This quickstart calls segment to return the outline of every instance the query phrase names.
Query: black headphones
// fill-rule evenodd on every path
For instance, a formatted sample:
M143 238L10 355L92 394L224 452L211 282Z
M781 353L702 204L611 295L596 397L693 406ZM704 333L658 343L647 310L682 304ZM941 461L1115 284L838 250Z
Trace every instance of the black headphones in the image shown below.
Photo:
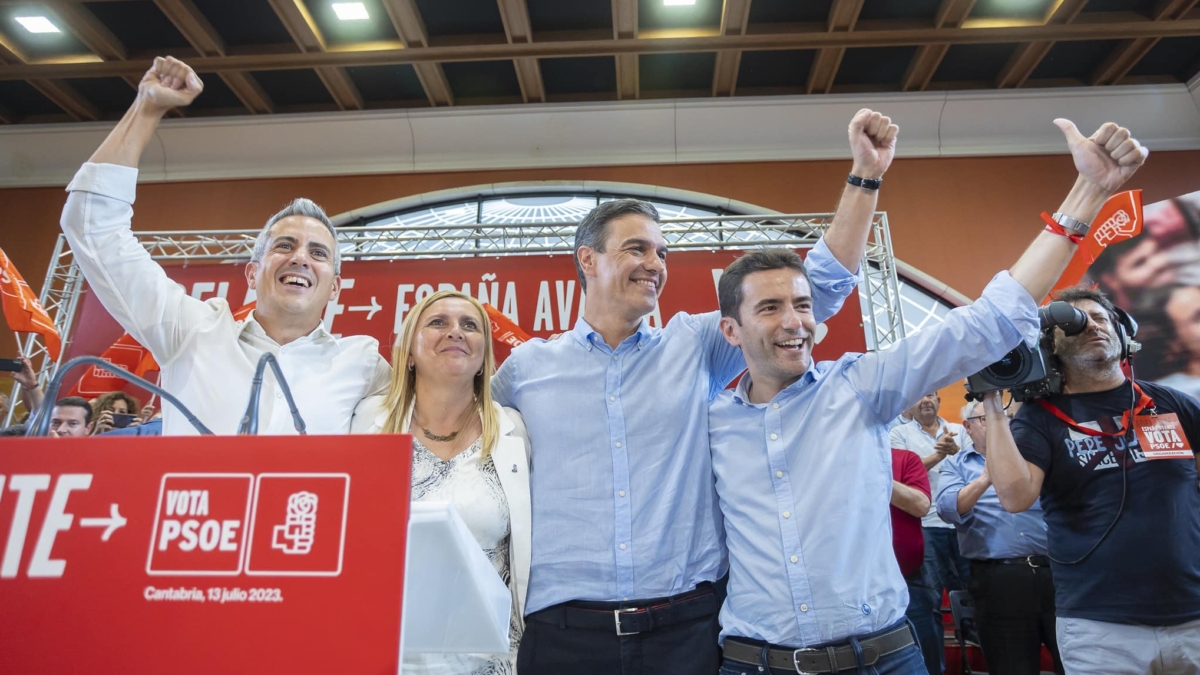
M1138 324L1126 311L1119 307L1113 305L1113 309L1110 313L1121 347L1121 363L1129 360L1134 353L1140 351L1142 345L1134 340L1138 330Z

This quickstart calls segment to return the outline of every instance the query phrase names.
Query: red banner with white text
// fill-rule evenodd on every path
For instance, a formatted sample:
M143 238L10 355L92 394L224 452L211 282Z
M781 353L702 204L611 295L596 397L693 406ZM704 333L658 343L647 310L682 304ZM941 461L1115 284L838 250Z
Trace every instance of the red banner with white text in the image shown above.
M532 337L545 337L571 330L583 309L585 299L570 255L548 255L381 261L345 261L342 270L343 283L339 298L328 306L324 316L325 326L336 335L367 334L379 340L382 354L390 360L392 343L407 312L423 298L438 290L454 288L493 306ZM716 283L723 269L742 253L733 251L684 251L670 254L668 281L650 324L662 326L677 312L701 313L717 309ZM165 267L167 274L192 296L202 300L224 297L234 309L252 301L241 265L194 265ZM817 330L820 340L813 353L818 360L835 359L846 351L865 352L866 346L858 294L848 297L841 312ZM68 356L102 354L123 332L90 292L82 300ZM497 363L508 354L507 346L497 347Z
M8 543L0 555L0 673L26 675L160 673L195 675L214 673L397 673L398 665L411 455L408 436L355 436L349 453L350 437L262 437L10 439L0 457L0 527Z

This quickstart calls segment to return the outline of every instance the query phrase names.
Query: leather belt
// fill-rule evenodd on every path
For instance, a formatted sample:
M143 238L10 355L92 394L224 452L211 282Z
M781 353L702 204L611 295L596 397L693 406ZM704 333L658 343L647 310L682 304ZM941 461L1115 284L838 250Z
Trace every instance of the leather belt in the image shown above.
M859 666L852 646L848 642L817 648L790 649L772 646L767 651L767 667L807 675L822 673L857 672ZM862 666L872 666L881 658L901 650L916 643L906 622L897 628L877 636L859 640L862 653ZM723 644L723 657L752 666L761 666L762 646L727 637Z
M988 559L975 561L984 564L1019 565L1033 567L1050 567L1050 561L1048 557L1043 555L1030 555L1026 556L1000 559Z
M587 602L566 603L550 607L528 615L525 620L577 629L609 631L623 636L649 632L659 628L716 614L720 609L710 584L704 584L698 589L674 596L650 600L617 603Z

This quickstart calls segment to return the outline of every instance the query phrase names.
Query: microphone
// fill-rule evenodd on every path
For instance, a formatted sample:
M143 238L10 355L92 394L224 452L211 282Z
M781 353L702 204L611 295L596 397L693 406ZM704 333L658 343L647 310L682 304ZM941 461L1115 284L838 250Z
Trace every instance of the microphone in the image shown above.
M189 423L202 435L214 435L187 407L169 392L146 380L95 356L82 356L72 359L59 368L48 384L43 403L36 412L27 430L26 437L42 437L48 434L52 408L57 400L62 378L67 372L80 365L89 364L100 368L122 379L135 384L167 401L183 414Z
M238 435L257 435L258 428L259 405L266 366L270 365L280 388L290 409L296 431L301 435L306 435L306 426L299 412L289 387L276 358L272 353L268 352L262 355L258 362L252 382L249 401L238 431Z

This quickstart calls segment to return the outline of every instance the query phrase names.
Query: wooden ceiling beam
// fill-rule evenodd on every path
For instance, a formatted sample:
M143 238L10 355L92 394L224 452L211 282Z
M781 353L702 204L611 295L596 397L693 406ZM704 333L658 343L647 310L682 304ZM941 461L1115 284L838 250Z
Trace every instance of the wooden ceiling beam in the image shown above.
M511 44L527 44L532 42L532 29L526 0L497 0L505 31L507 42ZM537 58L520 58L513 61L513 66L516 73L523 101L527 103L546 101L545 88Z
M326 50L327 46L321 31L302 0L268 0L276 14L302 52L321 52ZM364 103L361 95L345 68L337 67L322 67L314 70L340 110L363 110Z
M829 93L832 88L845 51L845 46L834 46L820 49L813 62L806 86L807 93ZM852 32L857 21L865 0L834 0L829 11L826 29L829 34Z
M242 71L227 71L218 74L227 86L232 90L235 95L252 114L269 114L274 112L274 104L269 96L249 73Z
M404 52L416 54L431 50L428 33L414 0L381 0L396 32L404 46ZM440 63L441 59L422 59L411 61L418 78L422 85L431 106L452 106L454 102L453 93Z
M126 60L126 49L119 39L105 26L84 5L60 0L44 0L43 4L49 14L91 51L105 61Z
M1053 46L1055 40L1021 41L997 77L996 88L1017 88L1023 86ZM1044 22L1045 27L1072 25L1082 11L1088 0L1058 0L1048 10Z
M154 0L155 4L179 31L197 52L207 57L226 56L225 42L191 0Z
M835 47L872 47L932 44L974 44L1076 40L1130 39L1146 37L1200 37L1200 19L1185 19L1180 21L1092 23L996 28L933 28L862 31L835 33L765 34L669 39L634 39L487 45L309 53L242 54L193 59L190 63L198 72L221 72L235 70L259 70L435 63L454 61L508 60L526 57L542 58L669 53L714 52L728 49L751 50L817 49ZM141 75L147 66L142 62L115 62L6 65L0 66L0 79L99 77Z
M28 83L62 109L76 121L97 121L101 116L99 110L65 81L61 80L34 78L36 79L28 79Z
M1150 37L1122 41L1101 63L1090 76L1088 82L1093 85L1115 85L1159 42L1160 38ZM1196 6L1198 0L1160 0L1152 10L1151 17L1154 21L1173 21L1183 18Z
M613 35L613 42L638 43L638 0L611 0ZM638 53L614 54L618 99L629 100L640 98L640 60Z
M949 49L949 45L921 45L910 61L902 80L901 91L920 91L926 88ZM943 0L935 16L934 28L960 28L969 16L977 0Z
M723 50L718 52L715 63L712 90L712 96L734 96L736 89L737 79L740 67L741 50ZM748 25L751 0L724 0L720 30L720 35L745 35Z

